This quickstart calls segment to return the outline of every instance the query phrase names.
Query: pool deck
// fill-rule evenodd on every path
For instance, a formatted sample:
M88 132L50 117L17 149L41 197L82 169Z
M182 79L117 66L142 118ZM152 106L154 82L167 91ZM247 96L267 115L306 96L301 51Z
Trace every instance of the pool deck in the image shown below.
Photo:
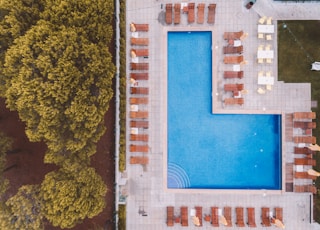
M203 191L191 190L186 191L166 189L165 169L166 155L166 85L167 65L166 60L167 54L166 47L167 31L184 30L208 30L213 32L213 58L213 87L212 91L213 105L213 113L278 113L283 115L283 189L286 182L293 182L297 184L313 183L311 180L295 180L286 176L285 165L294 162L293 149L295 145L292 141L292 134L299 134L300 130L293 129L291 114L296 111L311 111L311 89L309 83L297 84L277 81L277 43L275 38L270 42L258 40L257 33L258 18L264 15L273 17L274 26L281 25L282 20L307 20L320 19L320 3L280 3L269 0L258 0L249 11L244 6L246 1L239 0L193 1L182 1L187 2L205 3L205 24L187 24L187 15L181 13L181 23L177 25L166 25L164 19L165 3L181 3L181 1L145 0L132 0L127 2L127 65L128 87L130 84L129 74L130 52L130 22L149 24L149 32L139 32L139 37L149 37L149 58L140 58L139 62L149 62L149 81L139 81L139 86L149 87L149 103L141 108L149 112L149 128L143 132L149 135L148 145L149 149L148 153L130 153L129 145L136 142L129 141L130 127L128 121L127 128L127 164L126 171L117 182L120 187L121 197L126 196L125 202L127 209L127 229L133 230L166 229L166 206L174 206L176 215L180 214L180 206L187 206L189 211L196 206L203 206L203 214L209 214L209 207L214 206L221 208L225 206L232 206L232 218L233 226L227 229L236 229L234 208L238 206L247 207L255 207L255 218L257 225L257 229L269 229L260 225L261 207L265 206L271 209L278 206L283 207L283 218L287 229L319 229L319 225L312 223L312 193L297 193L282 191L270 191L266 190L252 191L221 191L207 190ZM234 32L242 30L249 35L243 42L244 50L243 55L248 64L240 66L244 72L244 79L223 79L223 71L230 70L231 66L223 63L222 47L226 45L223 35L224 32ZM248 92L244 97L245 103L241 106L225 106L222 99L231 96L223 91L224 83L244 83ZM275 82L271 90L262 95L257 93L258 86L257 77L259 71L271 71L275 78ZM257 49L260 44L270 44L275 51L275 56L273 64L258 64L256 58ZM214 26L206 23L209 2L217 4ZM149 156L149 163L145 166L128 164L130 156L143 156ZM196 229L189 215L189 227L183 227L179 224L175 224L171 229ZM202 229L213 229L209 222L203 222ZM128 100L127 111L131 111ZM129 86L126 94L130 96ZM246 221L246 210L244 216ZM195 17L197 11L195 7ZM247 225L243 229L248 229Z

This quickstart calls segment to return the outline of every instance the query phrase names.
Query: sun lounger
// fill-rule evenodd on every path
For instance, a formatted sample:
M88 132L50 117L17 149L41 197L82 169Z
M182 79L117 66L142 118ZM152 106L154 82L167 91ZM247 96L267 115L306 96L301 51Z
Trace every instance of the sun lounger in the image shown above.
M139 121L134 120L130 121L130 127L143 128L147 129L148 127L148 121Z
M135 57L133 56L140 57L148 57L149 55L148 49L131 49L131 57Z
M147 63L130 63L130 69L133 70L149 70L149 64Z
M130 98L130 104L148 104L148 98L146 97L134 97Z
M244 89L244 84L225 84L224 87L224 91L240 91Z
M236 207L236 223L237 227L245 227L244 220L244 211L243 207Z
M166 9L165 13L166 23L168 24L172 24L172 5L173 4L169 3L167 4L166 5Z
M148 111L131 111L130 114L130 118L146 119L148 118Z
M294 158L294 164L297 165L305 165L316 166L316 161L315 159L303 158Z
M316 144L316 137L312 136L297 136L293 137L294 139L294 143L305 143Z
M135 80L148 80L148 78L149 74L147 73L130 73L130 78L131 78Z
M145 165L149 163L149 161L148 157L131 156L130 159L130 164L140 164Z
M316 122L306 122L298 121L294 121L294 128L309 129L315 129L316 127Z
M244 74L243 73L245 72L241 71L224 71L224 78L239 78L239 79L243 78Z
M149 25L147 24L138 24L132 23L131 22L130 27L131 32L148 32L149 30Z
M261 225L267 227L271 226L270 217L269 218L270 209L267 207L262 207L261 210L261 218L262 220Z
M294 178L299 179L307 179L316 180L317 178L317 176L309 175L308 172L294 172Z
M293 114L293 119L315 119L316 117L316 113L314 112L296 112L294 113Z
M255 216L255 208L251 207L249 207L247 208L248 216L248 221L247 223L249 227L256 227Z
M314 154L317 152L315 151L314 151L306 147L301 147L303 148L298 147L294 147L294 153L297 154Z
M148 95L149 93L149 88L147 87L130 87L130 90L131 94L135 94Z
M189 3L188 6L188 21L189 25L190 23L194 23L195 19L195 3Z
M183 206L180 208L181 212L181 225L184 226L188 226L188 207L184 206Z
M130 152L139 152L148 153L149 149L148 145L130 145Z
M231 211L231 207L224 207L224 217L226 218L227 224L226 226L228 227L232 227L232 218Z
M168 206L167 209L167 226L174 226L174 207L172 206Z
M208 9L208 18L207 22L210 24L214 24L215 22L215 18L216 4L209 4Z
M202 226L202 207L198 206L195 207L196 213L196 217L198 217L200 225L198 226Z
M239 64L244 61L244 59L242 55L240 56L225 56L224 59L224 63L227 64Z
M274 215L273 220L276 219L281 220L279 221L283 222L283 208L281 207L275 207L274 211L275 209L275 211Z
M315 186L311 185L295 185L294 188L294 192L301 193L310 193L317 194L317 188Z
M224 99L224 104L227 105L243 105L244 103L244 99L242 98L228 98Z
M174 24L180 24L181 16L181 5L180 3L176 3L175 5L174 3Z
M148 134L131 134L130 137L130 141L137 141L148 142Z
M144 46L148 46L149 42L149 39L147 38L130 38L131 44L131 45Z
M226 54L241 54L243 51L243 46L241 45L239 46L224 46L223 49L223 53Z
M204 16L205 4L203 3L199 3L197 7L198 8L197 15L197 23L199 24L203 24L204 22Z
M243 31L238 31L240 32L224 32L224 39L227 40L240 40L241 37L243 37L244 33Z
M211 211L212 223L211 223L213 227L219 227L219 220L218 207L211 207Z

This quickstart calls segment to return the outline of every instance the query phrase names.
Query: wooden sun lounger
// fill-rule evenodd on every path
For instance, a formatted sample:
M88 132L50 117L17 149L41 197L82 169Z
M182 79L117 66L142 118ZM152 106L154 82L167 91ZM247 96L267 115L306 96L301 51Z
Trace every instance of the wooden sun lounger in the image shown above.
M293 114L293 119L315 119L316 117L316 113L314 112L296 112L294 113Z
M243 53L243 47L242 45L240 46L236 46L238 47L232 46L224 46L223 49L223 53L226 54L239 54Z
M148 153L149 149L148 145L130 145L130 152L139 152Z
M242 31L238 31L240 32L224 32L224 39L227 40L240 40L244 34L244 32Z
M309 129L315 129L316 127L316 122L306 122L298 121L294 121L294 128Z
M167 4L166 5L166 9L165 13L166 23L168 24L172 24L172 5L173 4L169 3Z
M135 31L131 31L133 32L137 31L138 32L148 32L149 30L149 24L139 24L131 23L134 25L131 27L135 28Z
M293 137L294 139L294 143L305 143L316 144L316 137L312 136L297 136Z
M297 154L314 154L317 152L315 151L314 151L306 147L301 148L297 147L294 147L294 153Z
M190 23L194 23L195 19L195 3L189 3L188 6L188 21L189 25Z
M136 111L131 111L130 114L130 118L146 119L148 118L148 111L140 111L134 112Z
M308 192L315 194L317 193L317 188L315 186L311 185L295 185L294 188L294 192L301 193L310 193Z
M239 78L239 79L243 78L244 74L243 73L245 72L241 71L224 71L224 78Z
M216 4L209 4L208 9L208 18L207 22L210 24L214 24L215 22L215 18Z
M249 207L247 208L248 216L248 223L247 223L249 227L256 227L255 216L255 208L251 207Z
M149 39L147 38L130 38L131 45L146 46L148 46L149 42Z
M130 141L137 141L148 142L148 134L131 134L130 137Z
M146 97L134 97L130 98L130 104L148 104L148 98Z
M204 16L205 4L203 3L199 3L197 7L198 8L197 15L197 23L199 24L203 24L204 22Z
M131 49L131 53L133 56L133 54L137 56L138 57L147 57L149 56L149 52L148 49Z
M270 209L267 207L262 207L261 210L261 218L262 220L261 225L266 227L270 227L271 225L269 214L270 213Z
M188 207L184 206L183 206L180 208L181 212L181 225L184 226L188 226Z
M232 227L232 218L231 211L231 207L224 207L224 217L226 218L227 224L226 226L228 227Z
M174 4L174 24L180 24L181 18L181 3L178 3Z
M294 172L294 177L297 179L307 179L316 180L317 178L317 176L310 175L306 172Z
M200 224L201 227L202 225L202 207L198 206L195 207L196 213L196 217L198 217Z
M243 207L236 207L236 223L237 227L245 227L244 220L244 211Z
M131 94L135 94L148 95L149 93L149 88L147 87L130 87L130 90Z
M211 211L212 223L211 223L213 227L219 227L219 218L218 211L218 207L211 207Z
M303 158L294 158L294 164L297 165L307 165L316 166L316 161L315 159Z
M148 127L148 121L137 121L134 120L130 121L130 127L143 128L147 129Z
M224 104L229 105L243 105L244 103L244 99L242 98L228 98L224 99Z
M135 80L148 80L148 75L149 77L148 73L130 73L130 78L134 79Z
M225 84L224 87L224 91L240 91L244 89L244 84Z
M174 207L172 206L168 206L167 209L167 226L174 226Z
M149 63L130 63L130 69L133 70L149 70Z
M149 163L149 161L148 157L147 157L131 156L130 159L130 164L140 164L145 165Z
M225 56L224 59L224 63L227 64L239 64L244 61L244 59L242 55L240 56Z

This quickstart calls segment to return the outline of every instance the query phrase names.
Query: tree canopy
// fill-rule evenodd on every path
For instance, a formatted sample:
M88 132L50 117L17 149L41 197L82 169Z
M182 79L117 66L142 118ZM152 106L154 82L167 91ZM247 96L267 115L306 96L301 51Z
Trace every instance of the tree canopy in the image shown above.
M1 131L0 132L0 199L6 190L8 185L8 180L4 178L3 173L4 169L5 171L6 163L6 155L9 150L11 150L12 145L12 141L11 138L10 138Z

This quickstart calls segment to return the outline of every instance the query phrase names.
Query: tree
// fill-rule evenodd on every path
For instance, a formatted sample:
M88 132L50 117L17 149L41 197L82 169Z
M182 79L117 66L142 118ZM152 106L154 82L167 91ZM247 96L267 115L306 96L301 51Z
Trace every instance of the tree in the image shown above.
M3 173L5 169L6 165L6 156L7 152L11 149L12 145L12 139L7 136L2 132L0 130L0 199L6 190L8 185L8 180L3 177Z
M93 168L79 164L71 163L62 168L57 171L51 172L46 175L44 180L41 185L41 192L44 203L44 216L50 221L53 226L57 226L61 228L71 228L86 218L91 218L100 213L105 206L105 202L104 198L106 193L106 187L101 177L97 174Z

